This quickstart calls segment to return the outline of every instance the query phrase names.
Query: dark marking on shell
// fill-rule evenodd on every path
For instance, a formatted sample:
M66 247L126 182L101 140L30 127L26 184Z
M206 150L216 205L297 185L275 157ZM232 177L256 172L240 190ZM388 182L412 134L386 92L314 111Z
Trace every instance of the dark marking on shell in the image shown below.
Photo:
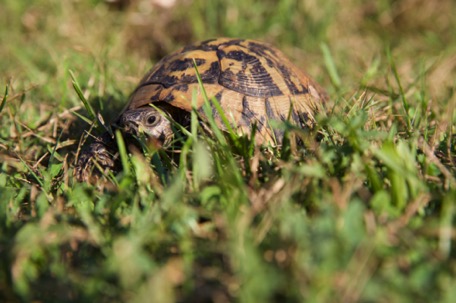
M183 92L189 91L188 90L188 84L184 83L185 84L179 84L175 86L176 90Z
M288 120L288 113L279 113L279 120L285 121Z
M264 116L261 116L258 120L257 118L258 123L257 124L257 129L259 133L260 131L260 134L262 130L265 126L265 122L266 120Z
M228 41L226 41L224 42L219 45L219 47L222 46L222 47L224 46L239 45L246 40L242 39L232 39Z
M288 67L280 64L279 63L278 68L281 73L286 84L290 91L293 95L303 94L307 94L308 90L305 86L300 83L300 87L299 89L291 79L292 76L291 72Z
M178 78L175 76L169 74L170 70L168 66L173 65L176 67L182 66L183 63L181 62L174 64L173 63L181 60L167 59L171 62L168 64L161 64L166 58L156 64L160 67L151 74L148 78L143 85L154 84L162 84L166 89L178 83L186 82L181 79L185 77Z
M278 117L272 107L269 99L266 99L265 102L266 112L269 120L284 120L282 114L278 114L280 115ZM273 128L269 125L272 129L276 140L280 143L282 139L284 134L284 131L276 128Z
M300 126L300 118L298 113L293 109L292 109L291 113L291 117L294 122L299 124Z
M218 48L218 45L210 45L210 43L217 40L218 39L209 39L197 44L195 44L189 45L184 47L181 52L182 53L195 50L214 51Z
M256 131L257 133L261 133L264 128L267 127L266 122L267 121L265 117L266 116L261 115L261 116L256 115L255 114L253 119L248 121L248 124L245 125L251 127L256 126Z
M158 90L155 94L150 97L150 100L153 102L158 101L160 97L161 91L162 90Z
M171 93L169 93L169 94L165 96L165 97L160 100L161 101L163 101L169 103L175 100L175 96Z
M167 68L168 71L184 71L188 69L192 69L194 68L194 64L193 58L186 58L183 60L174 60L170 62ZM194 58L197 67L198 66L205 64L206 60L204 59L199 58Z
M160 66L159 67L159 68L152 73L146 78L148 79L144 81L143 85L145 85L153 83L161 83L161 79L165 73L169 73L168 72L166 65L164 64L159 65L160 62L167 59L166 58L156 64Z
M308 127L309 116L308 113L304 112L300 112L299 115L299 125L304 128L307 127Z
M271 104L268 98L266 98L265 101L265 105L267 117L270 119L276 119L276 115L273 109L272 108Z
M242 39L231 39L227 41L217 44L212 44L212 42L219 40L217 39L209 39L204 41L200 43L186 46L182 49L181 53L196 50L210 51L214 51L220 48L221 47L235 45L239 45L246 40Z
M193 73L194 66L192 58L187 58L183 60L170 59L168 64L163 64L155 71L151 74L149 78L142 86L150 84L160 84L166 88L182 84L198 83L197 78ZM217 83L220 72L220 65L218 61L212 62L210 68L206 71L200 74L203 83L210 84ZM206 59L195 58L195 60L197 67L206 63ZM183 72L181 76L176 76L169 73L171 71L178 71ZM193 74L185 74L185 70L191 70Z
M184 83L185 84L176 84L174 87L175 90L184 92L188 91L188 84Z
M218 60L213 62L212 61L210 68L201 74L200 73L201 78L205 84L212 84L217 83L220 73L220 64Z
M191 51L198 49L207 50L212 50L213 47L214 46L210 46L209 43L214 41L217 39L208 39L210 40L206 40L198 44L193 44L185 46L182 50L181 53L183 53ZM213 50L215 50L218 48L216 46Z
M223 89L217 93L214 97L218 102L221 107L223 108L222 102L223 90ZM220 115L217 110L214 104L213 105L213 101L211 98L210 103L212 109L212 113L214 118L216 117L220 117Z
M211 100L209 100L209 102L212 112L212 116L213 114L214 119L220 119L220 116L215 105L214 106L214 102Z
M254 41L249 41L248 46L248 48L255 52L256 54L267 57L270 57L270 55L266 53L266 50L272 54L273 56L277 57L277 54L274 49L270 47L267 45L258 43Z
M251 125L255 118L255 113L253 112L252 111L249 106L249 103L246 96L243 96L242 101L242 116L241 118L244 125Z
M270 58L268 56L264 56L264 58L266 61L269 67L273 68L276 64L276 62L275 62Z
M275 140L279 143L281 143L283 140L284 134L284 130L276 128L273 128L274 136L275 136Z
M223 94L223 90L219 91L214 97L219 101L217 102L221 103L222 96Z
M281 96L283 93L276 84L266 69L258 59L257 57L246 53L242 51L231 51L227 53L221 50L216 53L221 61L225 58L238 61L242 63L242 69L235 73L229 68L222 70L219 80L219 84L225 87L246 95L260 97ZM250 67L250 72L246 74L247 67Z
M243 65L252 62L258 61L258 58L255 56L253 56L244 52L245 51L238 50L234 50L236 51L231 51L227 53L223 52L222 52L226 58L238 61L243 63Z
M164 76L160 78L158 83L160 83L166 88L168 88L176 84L178 81L181 82L180 80L183 80L184 77L177 78L176 76L166 75L164 75ZM181 81L183 82L185 81Z

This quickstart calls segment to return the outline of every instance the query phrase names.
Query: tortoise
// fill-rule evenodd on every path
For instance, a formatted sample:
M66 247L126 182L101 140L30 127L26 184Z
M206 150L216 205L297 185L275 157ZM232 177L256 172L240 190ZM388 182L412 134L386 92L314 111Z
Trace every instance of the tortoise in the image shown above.
M121 129L124 134L136 135L143 134L149 141L164 147L174 135L171 122L163 113L167 114L184 127L189 125L192 107L196 107L200 117L206 119L203 109L205 98L201 86L198 82L197 72L199 73L207 98L215 98L219 104L232 127L239 133L250 134L252 126L256 126L255 143L259 145L266 144L280 144L284 133L270 128L269 120L288 120L295 124L305 128L312 128L315 123L315 114L321 110L327 96L323 89L306 74L289 61L281 51L267 44L253 40L226 38L217 38L186 46L160 60L143 78L132 94L126 107L112 125ZM93 166L92 161L96 160L103 168L113 168L115 164L112 154L114 149L113 139L106 134L98 139L82 152L76 167L76 177L80 180L87 179ZM227 127L212 103L212 113L217 126L224 131Z

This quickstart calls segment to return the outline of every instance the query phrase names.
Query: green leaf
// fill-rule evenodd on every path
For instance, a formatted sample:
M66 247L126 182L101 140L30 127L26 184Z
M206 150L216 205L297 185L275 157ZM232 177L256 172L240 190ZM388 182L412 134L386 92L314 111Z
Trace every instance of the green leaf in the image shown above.
M63 165L63 163L58 163L54 164L51 164L48 170L51 178L55 178L58 174L59 175L62 169Z
M324 168L321 164L317 163L313 163L311 164L304 164L300 166L299 167L299 172L305 176L310 177L323 178L326 176L326 172Z

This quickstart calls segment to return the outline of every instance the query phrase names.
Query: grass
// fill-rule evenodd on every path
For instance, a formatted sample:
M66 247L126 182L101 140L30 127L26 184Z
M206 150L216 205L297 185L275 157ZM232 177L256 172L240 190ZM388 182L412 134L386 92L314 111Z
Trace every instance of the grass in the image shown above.
M456 167L455 26L456 5L450 0L437 3L416 0L364 2L360 1L279 1L183 1L171 8L150 6L151 1L137 0L118 10L120 2L39 0L27 5L21 1L7 0L0 3L0 123L0 301L9 302L325 302L454 302L456 269L455 236ZM164 55L187 43L216 36L250 37L275 44L326 88L331 98L326 107L326 115L318 116L318 135L278 124L292 136L303 136L305 149L286 144L281 148L256 148L249 138L206 133L195 124L181 140L181 153L172 155L151 149L144 154L121 152L123 171L112 178L112 185L78 183L73 179L74 160L85 130L105 131L99 117L108 122L117 115L142 75Z

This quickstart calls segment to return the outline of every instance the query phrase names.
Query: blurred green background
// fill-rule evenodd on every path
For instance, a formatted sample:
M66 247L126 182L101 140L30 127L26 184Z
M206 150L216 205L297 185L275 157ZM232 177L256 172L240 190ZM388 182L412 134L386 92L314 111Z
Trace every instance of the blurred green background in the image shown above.
M4 0L0 1L0 241L0 302L451 302L456 298L455 221L456 186L455 155L456 3L452 0L307 1L201 0ZM277 149L268 155L257 149L225 150L209 142L190 145L186 162L164 173L153 156L154 170L137 157L130 158L133 173L119 175L113 188L74 182L72 174L74 160L83 131L91 127L81 117L87 115L73 86L70 70L86 98L108 121L116 116L145 72L161 57L190 42L222 36L258 39L276 46L327 89L331 99L326 106L328 117L320 120L321 143L315 153L290 155ZM213 158L213 167L199 168L197 160Z
M100 86L100 93L111 85L123 92L131 89L135 82L152 63L180 46L199 40L222 36L252 38L269 42L284 50L294 61L324 83L329 79L323 68L321 50L322 43L329 45L345 90L356 90L360 79L382 86L384 74L375 75L376 79L368 79L373 69L386 64L383 57L387 48L397 60L401 76L411 78L422 69L434 64L434 74L428 76L433 93L440 93L452 83L450 79L454 60L454 4L448 0L432 3L416 0L390 1L302 1L190 1L139 1L35 1L31 3L4 0L1 5L1 67L3 81L11 80L25 87L35 84L45 84L67 77L67 70L71 68L85 78L94 77L93 82ZM58 89L61 97L63 88L57 83L52 90ZM112 79L98 79L101 75Z

